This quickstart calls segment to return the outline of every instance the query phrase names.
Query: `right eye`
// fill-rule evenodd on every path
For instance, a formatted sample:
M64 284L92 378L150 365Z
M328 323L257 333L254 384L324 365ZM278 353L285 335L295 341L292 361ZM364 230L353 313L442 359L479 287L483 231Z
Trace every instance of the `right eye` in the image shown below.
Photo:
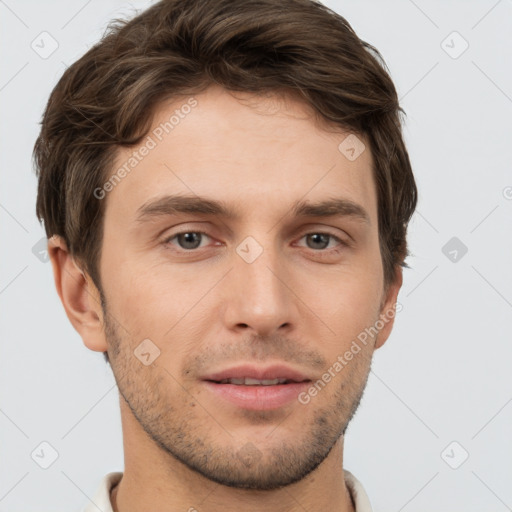
M190 252L196 249L200 248L200 244L202 240L205 236L209 238L205 232L199 231L181 231L183 232L176 233L169 237L164 240L164 244L169 244L176 245L171 242L175 238L181 249L187 252Z

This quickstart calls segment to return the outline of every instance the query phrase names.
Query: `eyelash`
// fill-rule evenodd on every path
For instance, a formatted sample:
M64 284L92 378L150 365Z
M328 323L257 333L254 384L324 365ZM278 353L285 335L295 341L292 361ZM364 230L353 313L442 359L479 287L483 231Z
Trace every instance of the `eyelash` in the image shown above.
M341 248L321 249L316 250L314 249L309 249L318 254L322 253L336 254L342 251L345 247L350 247L349 243L332 234L328 232L316 231L312 231L303 234L300 239L312 234L325 235L336 241L340 244ZM197 231L187 230L176 233L169 237L166 237L163 241L164 245L169 245L172 240L183 234L192 233L204 235L211 239L206 232L202 231ZM200 248L192 249L185 249L179 248L178 252L187 253L193 253L199 251Z

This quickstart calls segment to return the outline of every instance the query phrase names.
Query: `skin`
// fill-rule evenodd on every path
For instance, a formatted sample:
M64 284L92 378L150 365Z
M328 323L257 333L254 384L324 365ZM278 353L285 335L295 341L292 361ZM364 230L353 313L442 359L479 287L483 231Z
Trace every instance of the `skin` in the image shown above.
M369 375L373 352L387 340L394 321L390 319L307 405L295 400L276 410L251 412L224 401L207 390L200 377L243 361L264 365L281 361L317 380L349 348L358 335L394 307L403 277L398 267L395 280L386 290L378 240L377 201L369 144L357 160L349 161L337 148L348 133L317 119L308 106L293 96L259 96L212 87L194 96L199 103L107 196L100 273L107 309L102 310L99 291L68 251L62 239L53 237L49 246L57 290L68 317L90 350L107 351L119 389L125 459L124 475L111 497L115 511L159 510L258 511L327 510L354 511L342 472L344 433L359 404ZM183 193L223 200L240 214L236 221L209 214L162 215L142 224L136 222L137 208L154 197ZM362 205L369 215L369 224L351 217L294 218L290 206L298 200L316 201L334 197L344 197ZM264 250L251 264L240 257L235 248L248 236L252 236ZM143 339L150 339L161 352L151 365L145 366L133 353ZM160 104L152 128L167 120L187 99ZM205 230L195 245L172 235ZM117 155L115 170L125 162L134 149L122 148ZM318 240L314 233L327 233L334 236ZM343 247L334 237L352 243Z

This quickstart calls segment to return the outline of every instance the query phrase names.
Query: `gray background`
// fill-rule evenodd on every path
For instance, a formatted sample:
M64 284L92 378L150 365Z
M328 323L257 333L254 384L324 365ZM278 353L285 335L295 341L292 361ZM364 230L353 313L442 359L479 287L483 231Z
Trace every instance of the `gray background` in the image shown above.
M411 269L406 271L399 299L403 306L390 339L375 355L368 385L360 407L346 434L344 466L362 481L376 511L512 511L512 347L510 331L512 316L512 152L510 119L512 115L512 1L390 1L333 1L325 3L346 17L360 37L375 45L386 59L407 115L404 131L420 193L418 209L410 225ZM0 218L2 261L0 268L1 406L0 511L36 511L79 510L93 495L104 473L123 469L122 437L117 390L110 370L100 354L87 350L67 319L56 292L50 264L34 254L44 233L35 216L36 181L30 158L43 108L50 92L65 69L99 39L111 18L130 16L150 2L83 0L44 2L0 0L1 46L0 102L3 121L0 126L1 161ZM49 469L42 469L30 456L46 440L59 454ZM40 41L44 30L59 44L54 53L44 59L30 46ZM51 39L45 39L45 50L51 49Z

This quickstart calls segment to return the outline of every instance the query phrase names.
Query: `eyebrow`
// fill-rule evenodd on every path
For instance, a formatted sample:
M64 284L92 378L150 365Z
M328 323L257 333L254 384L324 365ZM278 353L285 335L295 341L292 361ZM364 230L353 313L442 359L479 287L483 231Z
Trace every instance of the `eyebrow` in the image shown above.
M160 216L168 216L182 213L198 215L202 214L213 215L234 220L239 219L240 215L223 201L211 199L194 195L167 195L144 203L137 211L136 222L142 223ZM366 210L360 205L351 200L344 198L331 198L316 202L309 202L302 200L296 201L291 208L292 214L296 217L348 217L371 225L370 217Z

